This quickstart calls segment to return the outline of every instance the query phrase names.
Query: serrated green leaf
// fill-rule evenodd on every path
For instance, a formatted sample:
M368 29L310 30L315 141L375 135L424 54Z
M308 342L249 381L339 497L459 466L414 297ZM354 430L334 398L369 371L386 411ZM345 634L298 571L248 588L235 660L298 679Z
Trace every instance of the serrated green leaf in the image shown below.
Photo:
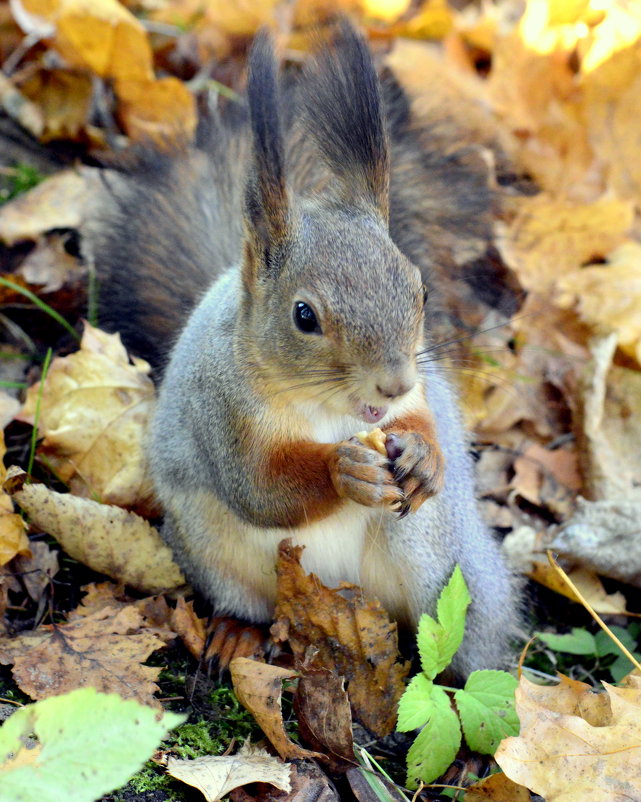
M573 628L570 634L561 634L541 632L536 633L539 638L550 648L554 651L578 655L597 655L597 648L595 637L585 629L579 628Z
M185 720L184 716L166 713L157 721L157 711L131 700L125 700L114 694L102 694L91 688L82 688L66 694L46 699L20 709L13 714L0 729L0 799L23 802L90 802L123 785L149 757L167 732ZM33 734L37 740L28 749L24 739Z
M441 626L437 621L427 614L423 614L419 620L417 636L417 641L422 669L428 679L432 679L449 664L449 659L443 664L442 651L442 645L446 640L446 635Z
M500 741L509 736L516 736L519 732L519 721L514 706L514 692L518 684L517 680L506 672L494 670L478 670L470 675L464 687L455 693L455 699L466 740L471 749L478 752L493 755Z
M407 755L407 787L415 790L419 781L430 782L443 773L453 761L461 744L461 732L459 720L451 705L449 695L439 686L433 686L432 697L434 708L431 718L416 738Z
M441 644L441 659L447 661L445 665L449 664L461 644L464 633L467 609L471 601L470 595L460 566L456 565L451 577L439 596L437 607L438 622L442 627L446 637Z
M621 655L622 653L619 647L605 631L601 630L594 636L595 640L596 648L595 654L600 657L611 655ZM638 645L634 637L627 629L617 626L611 626L610 630L629 651L634 651Z
M406 732L424 726L434 711L433 694L434 684L422 672L412 679L399 701L397 731Z

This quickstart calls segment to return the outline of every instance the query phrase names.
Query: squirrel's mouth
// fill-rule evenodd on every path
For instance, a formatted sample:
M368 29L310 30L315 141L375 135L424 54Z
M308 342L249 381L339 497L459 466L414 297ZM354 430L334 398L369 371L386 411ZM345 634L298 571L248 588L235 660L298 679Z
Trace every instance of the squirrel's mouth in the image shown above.
M367 423L377 423L387 414L388 408L387 406L379 407L371 406L363 403L358 406L357 411L357 417L363 420Z

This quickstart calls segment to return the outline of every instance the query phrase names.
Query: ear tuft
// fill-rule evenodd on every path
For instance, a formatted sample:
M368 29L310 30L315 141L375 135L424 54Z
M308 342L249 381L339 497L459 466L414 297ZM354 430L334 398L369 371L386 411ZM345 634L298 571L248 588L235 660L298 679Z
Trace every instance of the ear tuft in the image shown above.
M330 168L342 183L344 194L353 202L360 202L375 208L387 222L389 214L389 156L388 139L379 81L367 43L344 17L337 25L332 40L321 48L307 70L303 102L306 126Z
M245 201L246 220L251 234L269 251L284 240L287 231L288 211L288 202L284 170L284 151L279 108L278 70L271 35L264 27L255 37L249 57L249 73L247 90L250 113L254 164L248 182Z

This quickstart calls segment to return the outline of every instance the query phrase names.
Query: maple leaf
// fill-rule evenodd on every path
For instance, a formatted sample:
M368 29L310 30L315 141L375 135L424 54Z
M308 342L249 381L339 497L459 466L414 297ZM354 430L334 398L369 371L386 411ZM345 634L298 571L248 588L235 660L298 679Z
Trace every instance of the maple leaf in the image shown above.
M641 796L641 678L634 677L629 688L618 688L604 683L605 694L597 694L587 685L562 677L558 687L538 687L522 676L516 694L516 708L521 724L520 736L504 739L494 758L509 778L543 796L547 802L622 802Z
M106 693L117 693L123 698L133 698L144 704L159 706L153 695L158 688L155 682L161 669L140 665L152 652L163 647L173 634L166 632L163 638L145 629L145 617L133 604L122 607L104 607L90 614L60 625L46 626L14 638L0 637L0 664L13 664L13 677L21 689L34 699L43 699L88 685Z

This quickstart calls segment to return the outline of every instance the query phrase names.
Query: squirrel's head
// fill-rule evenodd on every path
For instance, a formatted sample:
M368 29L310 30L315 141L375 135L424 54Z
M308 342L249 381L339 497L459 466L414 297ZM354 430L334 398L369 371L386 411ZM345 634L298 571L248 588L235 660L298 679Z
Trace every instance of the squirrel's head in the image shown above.
M389 178L388 142L378 80L367 45L348 23L342 22L333 43L325 48L304 77L301 115L310 137L335 178L332 187L322 196L303 199L293 197L287 185L283 141L279 120L277 70L269 34L259 33L252 49L248 90L253 138L254 162L245 197L246 236L242 274L244 291L243 320L252 339L252 350L275 395L285 400L313 401L327 409L374 423L415 387L418 377L416 355L422 343L424 292L419 271L395 246L388 233Z

